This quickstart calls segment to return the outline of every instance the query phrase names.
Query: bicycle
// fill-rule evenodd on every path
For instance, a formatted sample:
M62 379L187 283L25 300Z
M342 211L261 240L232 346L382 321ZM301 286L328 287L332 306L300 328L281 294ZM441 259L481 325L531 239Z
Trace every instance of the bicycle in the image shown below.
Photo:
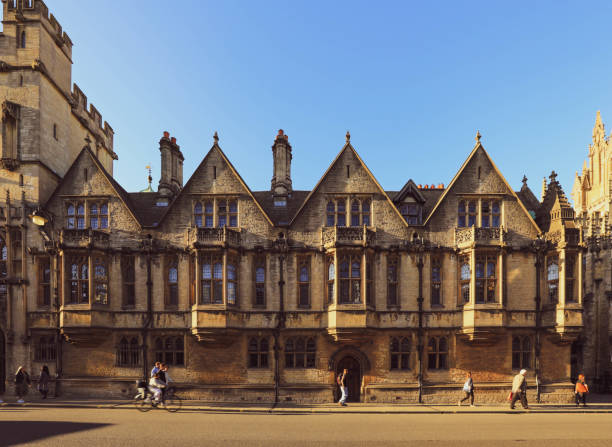
M146 412L156 408L162 407L168 411L173 413L179 411L182 406L182 401L180 397L176 396L174 387L170 387L165 389L159 402L155 402L153 395L149 390L145 383L146 382L138 382L138 392L133 400L135 407L142 412Z

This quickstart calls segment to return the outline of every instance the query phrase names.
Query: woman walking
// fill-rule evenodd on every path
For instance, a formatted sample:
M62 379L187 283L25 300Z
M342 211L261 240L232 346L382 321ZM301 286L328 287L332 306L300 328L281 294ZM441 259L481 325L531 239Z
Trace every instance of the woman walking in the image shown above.
M586 395L589 393L588 386L585 382L585 377L583 374L579 374L578 379L575 386L575 396L576 406L578 407L580 403L580 400L582 400L583 406L586 407Z
M38 389L41 394L43 399L47 399L48 389L48 385L50 378L49 370L47 365L43 365L45 366L42 366L38 385Z
M466 380L463 387L463 392L465 393L465 397L457 403L460 407L462 403L468 399L470 399L470 406L474 408L474 392L473 381L471 372L468 372L466 376Z
M24 397L28 391L28 387L30 383L30 378L28 374L23 367L24 366L19 366L19 367L15 375L15 382L16 392L18 399L17 403L24 403Z

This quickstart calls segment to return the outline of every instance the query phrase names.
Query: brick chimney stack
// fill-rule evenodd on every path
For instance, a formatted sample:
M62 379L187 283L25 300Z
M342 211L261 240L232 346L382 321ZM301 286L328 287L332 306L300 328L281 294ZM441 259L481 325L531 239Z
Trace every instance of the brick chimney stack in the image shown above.
M272 147L273 157L273 177L271 181L271 188L275 201L285 199L285 202L292 189L291 171L292 149L288 141L288 136L284 134L284 130L280 129L276 137Z

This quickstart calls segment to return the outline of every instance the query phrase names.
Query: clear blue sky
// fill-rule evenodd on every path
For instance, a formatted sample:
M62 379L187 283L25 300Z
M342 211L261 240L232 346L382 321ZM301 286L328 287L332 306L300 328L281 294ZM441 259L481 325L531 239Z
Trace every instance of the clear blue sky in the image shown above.
M165 129L177 138L185 157L185 182L210 148L214 131L219 131L221 147L253 190L269 189L272 172L271 145L279 127L285 130L293 147L293 188L311 190L343 145L346 129L351 131L352 143L386 190L399 189L410 177L417 183L448 183L472 149L477 128L483 134L483 144L514 189L518 189L525 173L534 192L539 195L542 178L555 169L569 197L575 172L582 168L598 108L604 120L612 124L611 41L612 3L568 1L482 2L265 1L131 0L46 0L49 7L73 40L73 78L115 129L116 177L129 192L145 188L145 164L152 162L155 187L160 179L158 141Z

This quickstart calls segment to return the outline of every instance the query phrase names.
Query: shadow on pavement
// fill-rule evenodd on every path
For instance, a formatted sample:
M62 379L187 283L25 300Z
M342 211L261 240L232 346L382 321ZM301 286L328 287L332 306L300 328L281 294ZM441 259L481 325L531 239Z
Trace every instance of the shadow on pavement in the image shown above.
M50 421L0 421L0 446L10 446L39 440L54 436L99 428L112 424L94 423L62 422Z

